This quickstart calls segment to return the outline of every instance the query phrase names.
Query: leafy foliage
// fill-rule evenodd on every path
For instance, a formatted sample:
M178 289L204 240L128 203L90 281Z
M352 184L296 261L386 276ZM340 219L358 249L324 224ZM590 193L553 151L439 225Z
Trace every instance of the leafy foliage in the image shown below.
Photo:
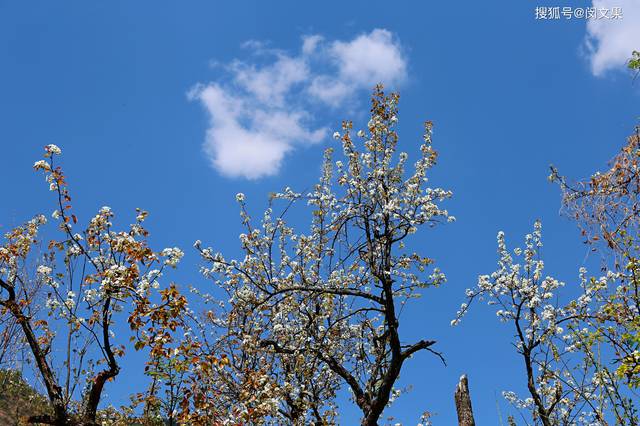
M628 63L628 65L629 69L637 71L640 71L640 52L636 51L632 51L632 56Z
M602 300L594 319L601 325L596 328L609 342L616 355L617 371L618 376L625 379L632 388L640 387L640 311L640 274L640 129L636 128L635 133L628 138L627 143L612 161L610 169L603 173L597 172L588 181L571 184L554 170L552 175L557 179L563 190L563 202L566 213L577 220L588 243L610 260L604 267L610 269L616 278L616 283L600 292Z
M29 385L20 372L15 370L0 370L0 422L4 425L19 425L21 419L36 415L49 414L51 410L47 398L42 395Z

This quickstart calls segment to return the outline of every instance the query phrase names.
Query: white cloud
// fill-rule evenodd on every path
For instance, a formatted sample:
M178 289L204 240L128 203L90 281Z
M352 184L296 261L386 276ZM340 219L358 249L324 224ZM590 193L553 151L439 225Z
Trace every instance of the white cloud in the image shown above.
M332 75L320 75L313 78L309 88L309 93L331 106L338 106L356 90L364 88L369 89L381 82L393 86L399 84L406 78L407 64L400 45L394 38L392 33L383 29L375 29L371 33L363 34L348 42L335 41L323 52L337 68L337 72Z
M236 83L259 101L268 104L282 105L284 97L291 89L293 85L303 82L308 79L309 71L307 64L303 58L292 58L279 53L277 60L272 64L261 68L237 61L234 62L231 68L234 75L234 79Z
M252 59L266 57L267 61L234 61L224 67L230 78L227 82L214 82L195 86L189 93L189 98L200 101L208 113L210 121L204 144L204 150L215 169L225 176L253 179L277 174L285 156L297 147L317 143L326 137L328 129L315 123L315 112L324 106L341 107L359 90L369 90L378 83L394 86L406 79L407 63L399 43L388 30L376 29L369 33L362 34L349 41L326 41L320 34L303 37L299 55L291 55L279 50L268 49L259 41L249 41L242 46L252 51Z
M224 176L253 179L277 173L284 155L292 149L295 143L317 143L325 136L326 130L321 128L314 130L309 129L303 124L308 117L305 111L287 111L283 109L265 107L253 96L237 95L217 84L213 83L206 86L198 86L191 92L190 97L199 99L210 114L210 125L207 132L204 148L214 167Z
M304 36L303 39L302 53L306 56L314 53L319 44L325 39L319 35L311 35L309 36Z
M383 81L389 84L395 84L406 76L406 63L399 45L394 40L393 36L388 30L377 29L368 34L363 34L349 42L335 41L329 49L337 61L339 68L339 77L344 80L350 81L360 86L370 86L378 82Z
M600 9L605 8L610 10L615 7L621 7L623 19L590 19L587 24L587 33L585 42L592 72L596 76L600 76L611 70L624 68L633 50L640 50L640 0L593 0L593 7Z

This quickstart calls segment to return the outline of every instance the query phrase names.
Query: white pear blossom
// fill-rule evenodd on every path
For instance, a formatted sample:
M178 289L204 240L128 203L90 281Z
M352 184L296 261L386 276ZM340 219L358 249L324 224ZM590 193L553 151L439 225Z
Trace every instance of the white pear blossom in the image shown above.
M57 145L53 144L50 144L46 146L45 149L49 154L56 155L61 155L62 151L61 150Z

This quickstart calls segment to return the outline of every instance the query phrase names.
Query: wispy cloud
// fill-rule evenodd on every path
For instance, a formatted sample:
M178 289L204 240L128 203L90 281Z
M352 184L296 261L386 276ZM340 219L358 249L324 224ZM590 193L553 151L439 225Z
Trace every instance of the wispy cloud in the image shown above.
M327 137L328 129L318 124L313 115L323 107L339 108L347 104L357 92L381 82L393 86L403 82L407 73L407 62L401 46L391 32L383 29L376 29L347 41L337 40L330 41L319 35L302 37L299 53L292 55L284 51L268 48L263 42L251 41L242 45L251 52L249 60L235 60L223 67L225 80L196 85L189 93L190 99L200 101L207 111L210 121L203 148L214 168L225 176L252 179L277 174L286 155L298 147L318 143Z
M593 0L593 7L600 9L605 8L610 10L616 6L622 9L623 19L599 19L589 20L587 24L587 33L585 43L592 71L595 76L603 76L607 71L623 68L630 57L633 50L640 50L640 0Z

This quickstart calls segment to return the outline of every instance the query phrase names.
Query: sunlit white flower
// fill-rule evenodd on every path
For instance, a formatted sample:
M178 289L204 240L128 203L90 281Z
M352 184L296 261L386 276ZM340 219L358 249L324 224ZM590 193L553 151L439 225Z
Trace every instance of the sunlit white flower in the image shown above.
M33 167L36 169L41 169L46 171L50 171L51 169L50 165L47 161L43 160L40 160L35 162Z
M176 267L176 266L180 260L185 254L177 247L172 248L166 248L161 251L160 255L166 258L164 264L172 267Z
M60 155L61 154L61 150L57 145L53 144L50 144L45 147L45 150L50 154L56 155Z
M53 269L45 265L39 265L37 268L37 272L38 274L47 276L51 274L52 270Z

